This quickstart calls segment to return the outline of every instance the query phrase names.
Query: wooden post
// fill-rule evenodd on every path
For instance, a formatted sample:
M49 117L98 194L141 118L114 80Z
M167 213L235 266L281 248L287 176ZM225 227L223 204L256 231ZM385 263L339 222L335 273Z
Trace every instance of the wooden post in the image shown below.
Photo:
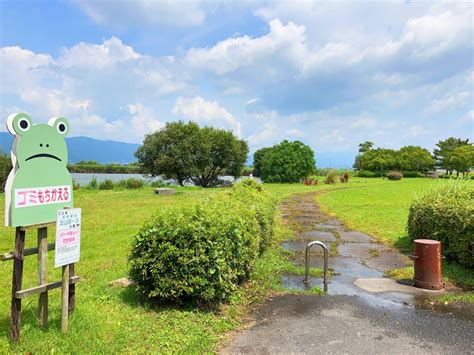
M38 233L37 237L38 241L38 285L40 286L48 283L48 254L47 231L47 227L38 228ZM48 290L39 295L39 326L46 327L48 319Z
M13 271L12 284L11 318L11 322L10 337L12 341L19 341L20 335L20 331L21 319L20 315L21 309L21 299L16 297L16 292L22 290L23 266L23 255L25 240L25 231L21 230L21 228L17 226L15 237L15 250Z
M68 327L68 311L69 289L69 265L63 265L62 268L62 286L61 291L62 295L61 308L61 332L66 334Z
M71 283L70 285L69 283L69 297L68 304L69 304L68 311L70 315L74 310L75 308L75 283ZM73 263L69 265L69 277L71 277L71 278L75 276L75 263Z

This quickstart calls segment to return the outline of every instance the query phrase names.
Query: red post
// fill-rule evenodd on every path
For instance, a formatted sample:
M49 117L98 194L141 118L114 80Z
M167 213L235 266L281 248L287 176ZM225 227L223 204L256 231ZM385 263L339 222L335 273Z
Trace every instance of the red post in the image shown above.
M424 239L418 239L414 241L414 286L426 289L438 290L443 288L441 268L441 244L439 241Z

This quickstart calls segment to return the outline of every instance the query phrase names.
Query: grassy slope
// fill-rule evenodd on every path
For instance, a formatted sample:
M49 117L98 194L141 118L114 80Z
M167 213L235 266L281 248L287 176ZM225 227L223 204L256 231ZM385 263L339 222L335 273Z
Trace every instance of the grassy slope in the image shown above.
M70 331L66 336L59 333L60 290L50 291L50 322L47 330L40 330L36 325L37 296L28 297L22 304L22 342L13 346L8 343L12 261L0 263L0 353L11 351L23 351L42 352L52 349L62 352L70 352L82 349L95 352L134 351L157 351L200 352L214 349L218 340L227 330L235 328L246 306L262 299L270 289L278 287L281 260L277 246L270 248L257 264L251 281L234 296L231 303L218 314L192 308L139 306L136 294L130 289L108 287L109 281L128 275L127 259L133 235L147 218L157 209L181 205L204 198L218 191L213 189L182 188L176 196L156 196L149 187L140 190L96 191L78 190L75 196L75 206L83 208L83 219L81 247L81 260L75 269L81 280L77 287L77 308L70 321ZM334 186L308 187L300 184L290 185L266 185L275 197L281 199L294 193L331 188ZM25 257L24 288L34 286L36 281L36 261L34 256ZM14 229L0 226L0 252L12 251L14 246ZM50 252L49 281L60 280L60 270L53 267L54 254ZM36 232L28 232L26 237L27 247L35 246ZM287 232L278 227L278 236L285 238ZM53 242L54 228L50 228L49 240ZM3 195L0 195L0 204L3 205Z
M411 251L412 246L407 236L406 227L409 207L415 196L432 187L446 182L441 180L421 179L404 179L400 181L393 181L378 179L373 179L370 188L339 190L317 196L317 198L325 210L341 219L352 229L362 231L388 242L406 252ZM474 273L470 270L451 263L443 263L443 275L457 284L469 289L474 289Z

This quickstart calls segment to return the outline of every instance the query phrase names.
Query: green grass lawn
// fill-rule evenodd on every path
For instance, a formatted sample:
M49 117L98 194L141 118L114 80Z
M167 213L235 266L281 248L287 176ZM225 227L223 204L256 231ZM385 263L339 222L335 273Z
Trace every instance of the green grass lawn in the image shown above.
M374 178L369 187L357 189L336 190L317 196L317 199L326 211L344 221L350 229L361 231L378 238L395 246L403 252L410 253L412 249L412 245L408 238L406 227L409 208L415 196L433 187L448 181L438 180L415 178L417 179L403 179L399 181L392 181ZM474 289L474 273L470 270L456 264L443 262L443 275L458 285L468 289ZM474 186L474 182L469 183Z
M318 200L327 212L336 216L345 222L349 228L362 231L386 241L394 243L406 235L406 224L408 216L408 209L415 196L422 193L431 187L442 183L442 181L429 179L414 178L412 179L403 179L399 181L392 181L384 179L372 179L370 188L340 190L318 196Z
M0 262L0 353L11 351L45 352L51 350L62 352L74 352L79 350L108 353L118 351L157 351L200 352L213 350L221 337L239 324L240 315L248 309L248 305L263 299L269 290L278 287L281 261L277 244L268 250L257 263L252 279L233 296L231 303L218 312L210 312L192 308L172 306L140 305L133 289L109 288L108 282L128 275L127 260L132 239L144 221L159 209L188 204L216 193L220 189L179 188L176 196L156 196L150 187L136 190L115 190L103 191L81 190L75 192L75 206L83 208L81 244L81 259L76 268L76 273L82 278L76 288L77 308L70 321L68 334L62 335L59 330L60 308L60 289L50 291L49 326L44 330L37 327L37 295L26 298L22 303L21 343L12 346L8 340L10 309L12 261ZM326 185L311 187L300 184L265 185L277 199L281 199L294 193L334 188ZM36 256L25 257L23 288L36 286ZM14 249L14 228L0 227L0 254ZM60 269L54 269L54 252L49 252L49 281L60 280ZM36 242L36 230L26 234L26 247L34 247ZM286 231L277 227L279 238L287 238ZM54 242L54 228L49 228L49 241ZM3 193L0 200L3 206Z

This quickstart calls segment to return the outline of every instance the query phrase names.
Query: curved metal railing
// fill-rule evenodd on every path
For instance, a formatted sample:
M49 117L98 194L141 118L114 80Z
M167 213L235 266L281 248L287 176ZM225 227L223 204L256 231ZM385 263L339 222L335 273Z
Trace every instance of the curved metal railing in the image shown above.
M328 260L328 249L326 245L322 242L320 241L312 241L306 246L305 255L305 277L304 282L308 284L309 268L309 252L312 246L317 245L321 246L323 248L324 252L324 292L327 292L328 288L327 278Z

